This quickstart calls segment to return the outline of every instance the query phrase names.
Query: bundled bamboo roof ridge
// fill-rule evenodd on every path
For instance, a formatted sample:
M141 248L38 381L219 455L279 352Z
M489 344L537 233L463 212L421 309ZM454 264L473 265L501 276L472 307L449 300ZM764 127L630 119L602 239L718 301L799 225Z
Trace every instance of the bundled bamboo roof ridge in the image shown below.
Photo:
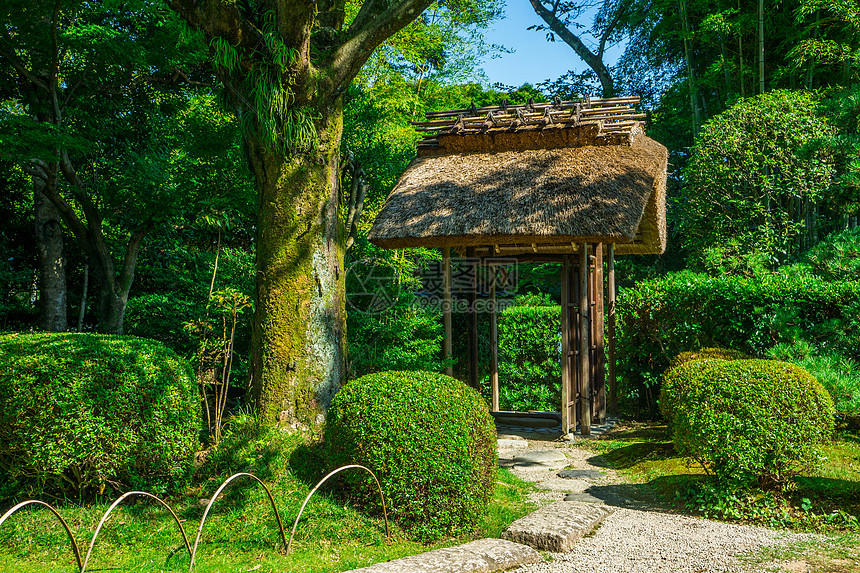
M401 177L376 218L369 237L372 243L385 248L429 247L476 248L476 256L555 255L576 253L582 241L616 243L616 254L661 254L666 246L665 189L668 154L665 147L645 136L639 124L608 129L606 123L581 121L537 129L525 124L494 131L440 131L433 148L423 148ZM615 108L629 105L635 98L613 98L624 101L590 100ZM461 110L450 110L433 116L460 119ZM545 109L557 109L559 102L544 105Z
M553 102L535 103L531 99L525 105L508 105L506 99L498 106L477 108L473 105L469 108L426 113L426 121L413 122L418 132L424 132L425 136L418 144L419 155L482 150L481 147L490 147L497 150L522 148L523 141L529 141L521 135L531 132L539 142L537 148L551 146L564 147L574 144L608 145L621 143L640 127L645 114L637 113L632 106L639 103L639 97L586 99L578 101L562 101L557 98ZM479 148L471 148L471 144L479 144ZM583 142L582 134L589 134ZM468 135L476 137L463 138Z

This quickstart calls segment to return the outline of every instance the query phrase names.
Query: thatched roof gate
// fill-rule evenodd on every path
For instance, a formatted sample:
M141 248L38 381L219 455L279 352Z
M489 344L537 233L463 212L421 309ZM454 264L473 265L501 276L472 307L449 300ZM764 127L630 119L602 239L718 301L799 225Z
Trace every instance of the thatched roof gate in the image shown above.
M554 260L562 263L562 425L565 432L579 422L583 434L589 433L592 419L603 420L607 413L607 398L604 389L604 294L608 293L609 334L610 411L614 401L614 254L662 254L666 244L665 195L667 149L644 135L640 120L645 117L632 108L638 97L517 105L429 112L426 121L414 123L425 135L418 147L418 157L411 163L386 201L370 233L371 242L385 248L442 247L450 274L450 248L492 264L493 257L516 257L522 260ZM494 314L491 318L493 349L493 410L498 411L497 320ZM470 382L477 386L477 319L474 315L470 331ZM446 314L446 357L451 349L450 314ZM604 281L604 257L608 258L608 275Z

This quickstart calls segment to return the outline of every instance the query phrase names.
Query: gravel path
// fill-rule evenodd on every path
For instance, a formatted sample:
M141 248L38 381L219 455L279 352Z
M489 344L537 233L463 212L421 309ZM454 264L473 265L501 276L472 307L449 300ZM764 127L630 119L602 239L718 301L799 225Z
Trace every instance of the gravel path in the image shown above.
M736 556L766 547L809 539L816 536L797 534L757 527L730 524L676 514L665 508L659 508L627 496L635 486L625 485L625 478L613 470L594 465L595 453L573 442L559 442L544 434L531 433L522 429L501 427L499 431L501 441L499 450L500 466L509 467L519 478L537 483L535 501L541 504L559 500L571 494L588 497L615 507L615 512L608 516L593 534L578 541L570 553L548 553L547 562L520 567L511 571L518 573L621 573L763 571L767 569L741 561ZM518 464L515 460L526 452L549 451L564 452L567 460L551 464ZM561 467L585 470L598 470L604 475L596 480L564 479L556 477Z
M550 554L552 561L514 569L515 573L626 573L685 572L693 573L756 570L736 559L737 555L764 547L803 539L807 536L779 532L755 527L727 524L703 519L638 510L619 508L604 520L593 536L581 539L570 553Z

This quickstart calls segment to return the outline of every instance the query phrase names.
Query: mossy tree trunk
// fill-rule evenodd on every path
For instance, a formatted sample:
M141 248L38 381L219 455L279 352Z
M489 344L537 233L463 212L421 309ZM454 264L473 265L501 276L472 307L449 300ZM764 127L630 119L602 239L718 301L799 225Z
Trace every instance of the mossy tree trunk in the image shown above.
M343 93L369 56L383 42L420 15L432 0L365 0L352 21L346 24L346 0L259 0L251 5L235 0L168 0L169 4L194 28L202 31L211 49L216 68L241 123L258 196L256 301L252 343L252 387L258 410L266 422L315 422L342 383L345 324L345 289L342 240L338 231L338 153L342 131Z
M48 182L33 175L35 215L35 232L34 236L37 248L39 271L39 327L45 331L63 332L68 328L67 311L67 289L65 268L64 243L62 228L58 211L43 192ZM53 177L55 185L56 171L52 173L46 173L46 177Z
M343 275L343 247L339 237L337 211L338 151L342 128L342 105L338 100L331 110L316 123L319 145L316 152L286 158L272 154L258 142L248 139L249 158L255 177L259 200L257 237L256 298L252 345L253 394L260 412L268 420L313 422L327 407L342 382L344 353L345 297Z

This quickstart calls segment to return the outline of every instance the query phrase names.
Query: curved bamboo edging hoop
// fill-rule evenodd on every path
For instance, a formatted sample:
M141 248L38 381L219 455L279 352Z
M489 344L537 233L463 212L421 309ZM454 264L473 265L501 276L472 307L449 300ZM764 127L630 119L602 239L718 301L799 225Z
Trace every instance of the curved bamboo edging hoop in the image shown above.
M17 504L0 517L0 525L18 510L28 505L37 504L48 508L60 521L70 540L80 573L85 573L94 546L101 530L113 510L126 499L133 496L142 496L155 500L168 511L176 523L182 535L184 543L190 557L189 573L193 570L198 546L206 519L212 506L228 484L237 478L245 476L250 477L263 487L273 508L282 538L286 548L285 554L289 554L296 529L304 509L315 492L331 477L344 470L355 468L367 471L376 483L382 503L387 538L390 539L390 532L386 506L380 483L374 472L362 465L352 464L335 469L319 481L305 499L299 511L292 529L289 541L286 540L285 531L273 497L268 487L255 475L243 472L232 475L219 486L207 505L199 525L193 549L182 524L177 515L167 503L155 495L140 491L127 492L114 501L102 517L94 533L85 556L82 561L79 547L69 525L53 506L40 500L28 500Z
M170 513L180 530L187 550L188 550L189 556L193 557L188 538L179 518L168 504L156 496L147 492L137 491L132 491L124 494L117 499L108 509L103 515L95 531L82 565L80 568L80 573L84 573L99 533L110 514L117 506L127 498L134 496L142 496L153 499L163 506Z
M290 553L291 546L295 532L301 516L308 502L321 485L334 475L346 469L357 468L367 471L374 479L378 488L382 502L386 531L386 536L390 541L390 533L385 502L380 483L374 473L366 467L356 464L351 464L336 469L331 472L321 479L305 499L300 509L292 529L289 541L286 545L286 555Z
M224 482L221 485L210 500L205 510L198 529L193 549L190 553L191 555L191 562L189 568L189 573L192 571L194 564L198 545L207 516L213 504L228 484L238 477L246 476L252 478L264 488L270 501L278 523L283 542L287 545L285 533L280 516L273 497L269 489L259 478L252 474L244 472L240 472L231 476Z
M0 526L9 517L18 510L28 505L37 504L48 508L60 521L67 534L72 545L73 552L75 556L79 570L83 573L84 569L82 564L80 552L77 542L69 526L62 516L58 512L54 507L47 503L39 500L27 500L14 506L0 517Z

